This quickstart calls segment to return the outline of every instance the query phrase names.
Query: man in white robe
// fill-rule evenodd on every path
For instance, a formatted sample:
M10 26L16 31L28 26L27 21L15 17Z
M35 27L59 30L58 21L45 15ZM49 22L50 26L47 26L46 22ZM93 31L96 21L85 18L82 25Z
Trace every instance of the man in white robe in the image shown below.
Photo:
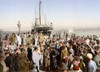
M17 39L18 47L18 49L21 44L22 40L20 34L19 34L15 36L17 37Z
M43 46L41 44L38 48L38 52L40 56L40 62L42 66L43 63Z
M37 72L39 72L39 67L40 55L38 53L38 48L36 47L34 47L34 51L32 53L32 60L36 69L37 69ZM34 69L33 69L33 72L36 70Z

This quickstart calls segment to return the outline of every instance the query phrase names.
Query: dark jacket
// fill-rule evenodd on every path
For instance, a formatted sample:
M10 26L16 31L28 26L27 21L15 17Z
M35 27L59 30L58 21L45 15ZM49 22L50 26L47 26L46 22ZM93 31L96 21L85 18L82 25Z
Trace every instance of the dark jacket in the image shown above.
M6 56L5 62L6 66L10 68L9 69L15 68L14 67L13 57L12 56L8 56L7 58Z
M31 60L32 62L32 49L29 47L27 50L28 53L27 56L30 62Z

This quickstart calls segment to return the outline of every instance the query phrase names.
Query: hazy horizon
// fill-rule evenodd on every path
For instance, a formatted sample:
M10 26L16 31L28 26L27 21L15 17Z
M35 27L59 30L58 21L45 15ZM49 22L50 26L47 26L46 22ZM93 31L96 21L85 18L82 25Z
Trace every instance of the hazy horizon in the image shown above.
M41 0L42 2L42 22L45 23L45 19L49 25L51 21L53 24L54 29L57 30L61 29L78 28L76 29L81 28L100 28L100 0ZM31 30L31 27L33 23L34 25L35 17L38 17L38 4L39 0L0 0L0 29L4 30L5 31L18 31L17 24L20 19L20 21L22 26L21 30Z

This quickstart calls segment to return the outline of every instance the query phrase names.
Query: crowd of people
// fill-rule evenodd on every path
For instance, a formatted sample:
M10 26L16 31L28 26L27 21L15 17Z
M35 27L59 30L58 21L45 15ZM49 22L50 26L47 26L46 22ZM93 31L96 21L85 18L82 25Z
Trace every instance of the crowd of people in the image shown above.
M95 36L97 35L89 36L77 36L74 34L69 35L68 33L65 33L62 37L58 34L56 34L52 36L45 36L41 33L43 32L37 33L32 34L34 33L27 32L29 33L25 33L21 34L19 33L17 34L13 33L10 35L11 34L6 34L5 36L1 38L0 45L0 72L36 72L34 71L39 72L41 67L46 72L52 71L53 72L100 72L100 37Z

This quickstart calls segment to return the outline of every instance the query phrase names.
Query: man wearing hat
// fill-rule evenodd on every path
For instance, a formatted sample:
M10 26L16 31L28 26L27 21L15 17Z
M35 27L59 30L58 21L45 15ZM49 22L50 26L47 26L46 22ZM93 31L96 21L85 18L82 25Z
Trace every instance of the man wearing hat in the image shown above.
M97 67L96 63L92 60L93 58L92 54L90 52L89 54L88 52L87 57L89 61L88 66L88 72L96 72Z
M34 50L32 54L32 58L34 65L37 70L37 72L39 72L39 65L40 55L38 53L38 47L34 47ZM33 69L33 72L34 72L35 69Z

